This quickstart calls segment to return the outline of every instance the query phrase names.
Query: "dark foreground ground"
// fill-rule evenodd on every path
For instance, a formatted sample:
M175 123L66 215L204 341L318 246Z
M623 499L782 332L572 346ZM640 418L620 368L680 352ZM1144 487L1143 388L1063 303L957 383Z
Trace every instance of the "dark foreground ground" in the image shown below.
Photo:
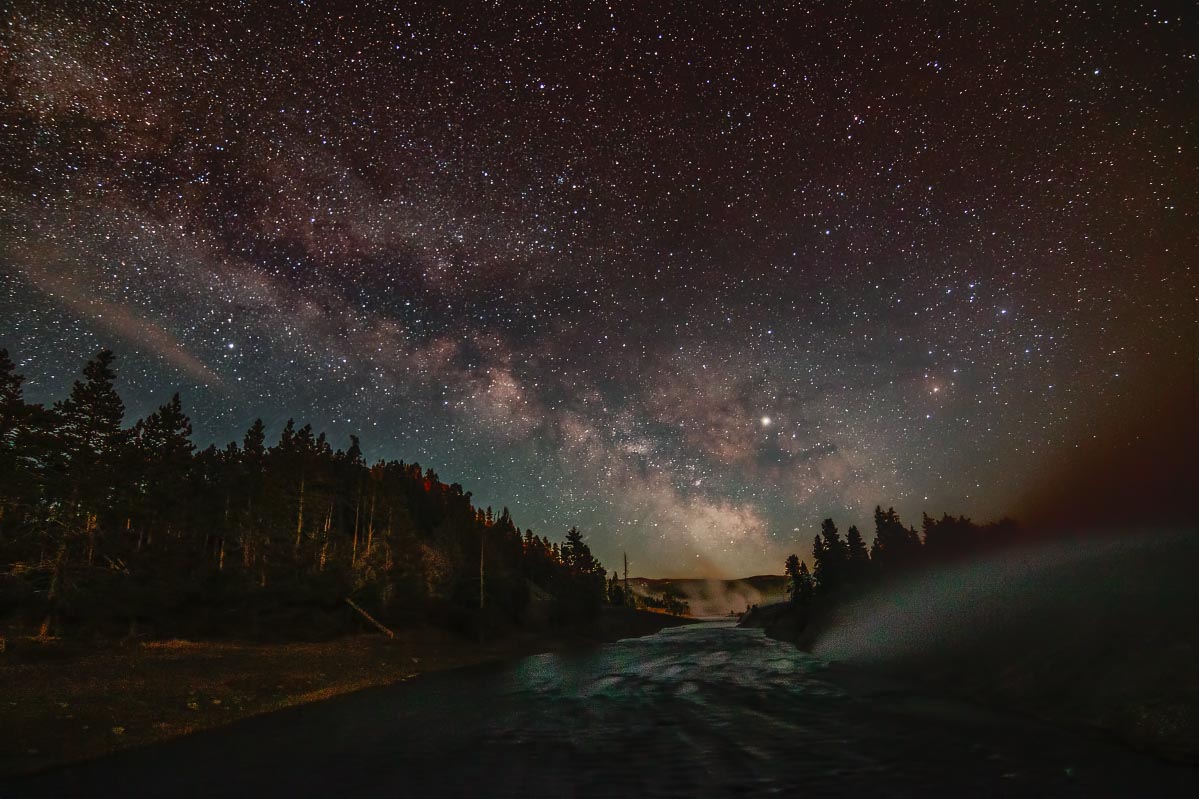
M402 682L423 674L548 651L578 649L688 623L686 619L625 609L608 608L595 623L566 630L537 633L514 633L480 643L430 626L399 631L395 640L373 633L314 643L271 644L238 642L162 641L120 645L111 643L85 646L65 641L45 642L10 638L0 657L0 775L15 775L100 756L225 725L240 719L322 700L359 690Z
M694 797L782 795L811 796L966 796L1191 797L1199 795L1199 773L1096 739L915 692L837 671L791 646L725 623L683 627L583 651L544 654L511 662L452 670L249 719L218 729L24 779L0 780L2 797L121 796L348 796Z

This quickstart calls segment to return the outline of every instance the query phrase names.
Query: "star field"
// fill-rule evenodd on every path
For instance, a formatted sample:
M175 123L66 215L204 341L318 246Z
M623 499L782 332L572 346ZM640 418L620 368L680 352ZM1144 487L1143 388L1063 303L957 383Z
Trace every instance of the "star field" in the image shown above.
M274 436L288 417L310 422L340 445L360 433L367 457L415 459L553 538L577 523L608 565L626 549L637 574L773 573L826 516L865 525L875 504L893 504L907 520L946 510L986 518L1007 513L1052 460L1094 435L1106 408L1145 388L1136 377L1147 360L1178 360L1193 372L1197 65L1194 8L1182 3L864 4L474 3L441 10L427 4L18 2L4 15L0 64L0 334L37 402L63 397L85 359L103 345L115 350L130 422L180 390L201 445L235 439L259 416Z

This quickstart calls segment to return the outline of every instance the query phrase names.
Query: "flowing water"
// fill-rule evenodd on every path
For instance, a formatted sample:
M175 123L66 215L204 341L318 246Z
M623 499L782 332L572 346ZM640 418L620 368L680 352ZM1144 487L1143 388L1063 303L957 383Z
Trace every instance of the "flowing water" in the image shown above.
M50 773L0 789L0 796L375 796L676 797L733 796L1199 796L1199 773L1106 742L862 679L752 630L702 623L576 653L539 655L506 664L451 671L245 721L218 730Z

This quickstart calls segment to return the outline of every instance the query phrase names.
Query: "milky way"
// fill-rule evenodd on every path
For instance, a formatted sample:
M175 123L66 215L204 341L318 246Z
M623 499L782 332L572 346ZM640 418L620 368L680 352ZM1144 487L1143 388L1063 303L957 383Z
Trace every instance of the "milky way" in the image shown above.
M1169 356L1193 371L1197 76L1194 7L1188 4L962 3L699 3L475 4L443 11L426 4L17 2L4 18L0 48L0 338L28 378L27 398L45 402L63 395L85 359L103 345L115 349L130 422L180 390L202 445L236 439L260 415L275 435L288 416L312 423L341 445L358 432L368 456L418 461L554 539L577 523L609 567L627 550L635 572L653 574L778 572L785 553L806 547L823 516L865 525L875 503L892 504L907 518L946 510L987 518L1005 513L1049 461L1095 435L1105 408L1138 391L1137 365Z

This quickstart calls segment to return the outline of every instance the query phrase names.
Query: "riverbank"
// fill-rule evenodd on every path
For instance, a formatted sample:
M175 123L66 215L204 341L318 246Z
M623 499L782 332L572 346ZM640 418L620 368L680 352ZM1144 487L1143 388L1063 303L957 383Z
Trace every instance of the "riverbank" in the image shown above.
M628 637L639 637L694 620L612 607L591 624L565 631L517 633L481 644L431 626L397 631L395 639L365 634L316 643L272 644L218 641L156 641L122 645L88 646L62 641L9 640L0 662L0 775L17 775L169 739L242 719L363 689L413 679L421 674L545 652L584 647Z
M841 681L844 675L791 647L727 624L694 624L660 635L511 663L457 669L250 718L236 724L22 779L0 780L0 795L36 799L168 796L174 799L260 799L264 796L443 797L506 796L528 799L569 797L906 796L1199 797L1199 774L1088 737L963 703L934 701L909 690L881 691L873 681Z

